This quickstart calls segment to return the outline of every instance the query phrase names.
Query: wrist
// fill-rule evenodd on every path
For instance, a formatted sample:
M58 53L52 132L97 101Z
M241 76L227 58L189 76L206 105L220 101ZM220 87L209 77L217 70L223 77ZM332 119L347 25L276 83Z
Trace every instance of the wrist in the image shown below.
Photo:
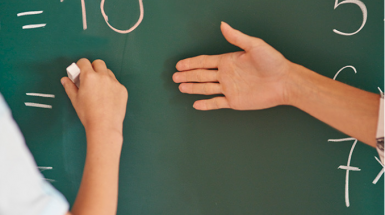
M93 145L92 143L96 142L112 144L117 145L122 145L123 143L123 137L122 126L118 127L107 126L101 125L96 125L94 126L88 126L85 128L87 139L87 145Z
M87 133L96 133L100 132L105 133L105 132L114 133L122 135L123 131L123 124L121 123L113 123L106 121L100 121L96 122L92 122L84 123L84 127Z
M290 105L299 108L301 99L302 98L308 94L312 92L310 92L309 83L311 86L311 77L313 72L310 70L298 64L292 63L289 70L287 78L284 85L285 92L284 93L284 104L286 105Z

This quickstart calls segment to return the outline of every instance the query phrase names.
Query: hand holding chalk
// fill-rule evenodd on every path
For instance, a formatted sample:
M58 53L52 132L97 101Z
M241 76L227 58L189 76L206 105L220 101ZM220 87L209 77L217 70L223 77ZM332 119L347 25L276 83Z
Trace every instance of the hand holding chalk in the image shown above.
M67 70L67 74L70 80L79 88L80 84L79 78L80 74L80 69L77 65L76 63L72 63L66 70Z
M112 130L121 134L123 127L123 121L125 116L128 94L126 89L116 78L112 71L108 69L104 61L100 60L96 60L92 63L86 59L80 59L75 65L75 63L68 67L67 70L68 77L64 77L61 81L70 100L87 132L95 131L102 132L100 131ZM81 78L81 87L77 88L76 86L80 86L79 82Z
M83 177L76 201L72 210L75 214L80 214L88 212L91 214L116 214L116 205L117 199L119 162L123 141L123 123L126 111L126 107L128 96L127 90L123 85L119 83L112 71L108 69L104 61L100 60L96 60L92 63L87 59L83 58L76 63L67 68L68 76L61 79L61 82L75 110L86 131L87 145L87 153ZM81 78L81 86L78 84ZM90 205L98 205L94 207L90 207Z

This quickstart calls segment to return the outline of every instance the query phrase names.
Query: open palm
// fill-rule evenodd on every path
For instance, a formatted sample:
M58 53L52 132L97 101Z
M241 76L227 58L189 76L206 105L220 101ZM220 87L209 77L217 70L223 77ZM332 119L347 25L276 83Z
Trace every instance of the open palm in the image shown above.
M224 95L205 100L199 100L194 103L194 108L201 110L210 110L224 108L230 108L238 110L252 110L263 109L283 104L285 104L285 85L292 63L284 58L284 56L262 40L257 38L251 37L233 29L225 23L222 23L221 29L226 39L231 43L243 49L244 51L212 56L208 56L204 55L179 61L176 67L179 72L173 74L173 80L177 83L181 83L179 87L181 93L211 95Z

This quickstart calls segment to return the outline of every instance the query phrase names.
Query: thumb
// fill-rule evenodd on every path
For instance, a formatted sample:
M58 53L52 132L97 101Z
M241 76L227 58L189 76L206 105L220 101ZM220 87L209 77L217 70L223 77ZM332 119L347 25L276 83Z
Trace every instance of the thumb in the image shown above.
M78 89L74 83L67 77L63 77L61 80L61 82L68 96L72 102L73 104L73 100L74 101L78 91Z
M245 34L237 30L232 28L231 26L224 22L222 22L221 25L221 29L222 33L227 41L232 44L241 48L246 51L250 50L253 46L257 42L258 38L252 37Z

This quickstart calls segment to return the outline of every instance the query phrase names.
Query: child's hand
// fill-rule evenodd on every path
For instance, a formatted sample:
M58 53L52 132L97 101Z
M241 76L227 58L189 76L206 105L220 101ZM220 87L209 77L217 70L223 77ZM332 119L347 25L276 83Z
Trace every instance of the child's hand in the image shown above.
M63 85L67 94L71 101L82 123L87 131L91 130L96 131L116 131L122 133L123 122L125 115L128 96L126 88L118 82L111 70L107 69L105 62L101 60L96 60L91 64L89 60L85 59L80 59L77 64L81 71L79 79L80 79L80 85L79 90L76 86L69 78L65 77L60 80Z
M289 61L281 54L262 40L244 34L239 31L232 29L227 23L222 23L221 28L223 34L229 42L243 49L244 51L213 56L200 56L183 60L177 63L176 67L179 72L175 73L173 77L174 82L181 83L179 88L182 93L211 95L222 94L225 96L216 97L211 99L196 101L193 107L199 110L208 110L224 108L230 108L240 110L254 110L267 108L288 103L286 84L290 69L294 64Z

